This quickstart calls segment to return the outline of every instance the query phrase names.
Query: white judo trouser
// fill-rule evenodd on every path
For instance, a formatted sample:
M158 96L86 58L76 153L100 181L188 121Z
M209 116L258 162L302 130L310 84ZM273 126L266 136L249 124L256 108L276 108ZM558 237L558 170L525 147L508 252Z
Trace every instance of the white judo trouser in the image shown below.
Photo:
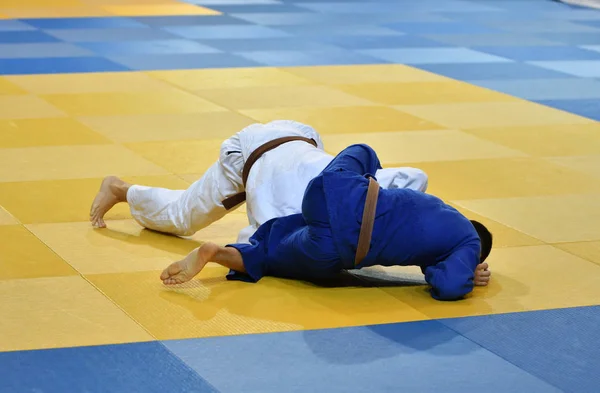
M311 127L294 121L279 120L264 124L252 124L223 142L218 161L211 166L199 180L195 182L186 190L174 190L136 185L131 186L126 197L133 217L141 225L149 229L181 236L189 236L223 217L228 212L221 202L228 197L245 190L249 226L240 232L237 242L246 242L261 224L273 218L300 213L303 195L308 183L324 169L334 157L324 151L320 135ZM417 168L384 168L375 174L382 188L409 188L425 192L427 185L427 175ZM244 163L255 149L271 140L286 136L301 136L314 139L317 143L317 147L302 141L288 142L264 154L253 166L244 189L242 175Z

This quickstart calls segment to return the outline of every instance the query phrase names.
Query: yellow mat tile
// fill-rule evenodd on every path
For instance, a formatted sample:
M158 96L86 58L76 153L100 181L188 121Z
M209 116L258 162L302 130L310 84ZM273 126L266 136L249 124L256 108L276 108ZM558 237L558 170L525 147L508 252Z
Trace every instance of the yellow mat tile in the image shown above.
M600 239L600 194L582 194L580 195L566 195L539 197L471 200L455 201L459 205L534 237L550 243L588 241Z
M592 124L593 120L526 101L519 102L485 103L440 104L434 105L407 105L395 106L399 110L441 124L450 128L469 129L485 127L502 127L567 124Z
M39 180L85 178L103 177L110 174L119 176L138 175L160 175L169 174L166 170L142 158L124 147L116 145L88 145L75 148L67 146L4 149L0 150L0 182L34 181Z
M218 160L222 139L217 140L196 140L131 143L125 144L128 148L148 160L165 168L171 172L176 173L202 173Z
M106 73L60 74L38 75L28 75L6 76L6 80L29 92L37 94L71 94L113 92L145 92L173 90L172 86L142 73L134 72L124 72L116 73L108 72Z
M568 252L574 255L600 265L600 241L593 242L581 242L569 243L555 244L554 246L558 248Z
M2 6L9 7L21 7L26 8L43 6L48 5L49 2L46 0L2 0ZM79 6L82 4L81 0L52 0L52 6L60 8L65 7Z
M71 118L49 118L41 119L0 120L0 148L11 148L40 146L83 145L102 144L111 143L111 141Z
M155 71L147 73L151 76L166 81L186 90L193 91L211 89L224 89L254 87L281 86L297 86L315 84L313 82L277 68L263 67L265 68L235 68L213 69L183 70Z
M220 111L225 109L192 94L174 89L158 92L128 93L101 93L42 95L45 100L73 116L94 116L140 114L170 114L197 113L211 111Z
M302 77L314 80L320 83L329 84L347 84L377 82L417 82L440 81L449 81L450 79L443 76L400 64L386 64L382 65L350 65L328 66L294 67L282 68L286 71Z
M0 226L7 225L12 225L19 224L19 221L6 210L1 206L0 207Z
M600 180L593 177L539 158L503 158L501 159L485 159L420 163L415 165L426 172L429 177L429 192L446 199L472 199L559 195L589 192L600 192Z
M275 108L304 107L335 106L372 105L373 103L358 97L347 94L340 90L325 86L281 86L277 87L253 87L228 89L201 90L196 92L197 95L217 104L235 110L241 110Z
M146 230L133 220L107 220L107 228L96 229L86 222L56 223L50 224L31 224L26 227L78 271L83 274L97 274L162 270L174 261L181 259L203 242L209 241L224 245L236 241L238 232L248 224L246 216L238 213L230 213L221 220L200 231L190 238L181 238Z
M335 87L350 94L370 100L377 103L389 105L408 105L431 104L453 103L466 102L489 102L516 101L516 98L500 93L465 83L456 81L445 81L441 82L417 82L395 83L386 82L354 84L350 85L336 85Z
M25 91L15 84L10 82L6 77L0 77L0 95L16 95L25 93ZM2 19L1 15L0 19Z
M0 281L0 313L3 317L0 326L0 351L6 351L112 344L131 342L148 341L154 339L108 299L80 276Z
M0 6L0 12L6 15L10 18L50 18L73 17L95 17L110 16L111 14L99 7L89 5L54 7L47 7L47 0L39 6L33 7L22 7L22 4L15 5L15 8L8 8L3 2Z
M475 129L466 131L476 136L515 149L537 156L563 156L597 154L600 150L600 123L591 123L587 124L570 124L548 125L528 127L507 127Z
M473 212L461 206L446 200L445 202L457 209L469 219L479 221L487 227L493 235L493 247L497 248L527 246L540 245L545 244L539 240L493 220L489 218ZM438 194L427 190L432 194L437 196Z
M76 271L30 232L24 227L20 225L6 225L0 227L0 238L3 240L0 243L0 280L28 278L51 277L77 275Z
M177 4L151 4L129 5L117 5L103 6L102 8L112 14L119 16L152 16L175 15L220 15L220 12L207 8L190 4L181 3Z
M428 293L421 287L397 288L385 288L384 291L412 306L432 318L446 318L569 307L595 305L600 304L600 266L567 253L551 246L517 247L497 249L490 254L489 261L493 279L488 287L478 287L470 297L458 302L438 302L430 298Z
M65 116L65 113L38 97L27 95L0 95L0 119L22 119L45 118Z
M382 164L387 166L402 163L418 163L432 161L478 159L485 158L518 157L524 154L505 147L481 140L459 131L447 130L438 130L436 131L427 131L374 133L335 135L324 135L323 139L326 150L334 154L355 143L365 143L371 146L377 153Z
M600 178L600 154L599 155L581 156L567 157L563 157L548 159L553 163L570 168L579 172L584 173L597 178ZM600 153L600 149L595 152Z
M93 228L86 222L46 224L33 224L26 226L31 231L65 260L81 273L88 274L162 270L171 263L182 258L199 244L195 241L161 234L151 231L145 230L133 220L107 221L108 228L99 229Z
M25 224L34 223L50 223L80 221L88 221L90 207L103 178L89 178L87 179L78 179L0 183L0 203L17 218ZM124 177L125 181L135 184L164 187L172 189L185 189L189 186L185 181L173 175L167 176L156 176ZM126 204L118 204L107 214L106 219L123 219L132 217Z
M337 327L378 323L423 320L425 316L377 288L321 288L298 282L267 278L256 284L225 281L226 269L211 266L201 273L201 279L190 282L177 289L165 288L158 278L158 272L87 276L91 281L152 334L159 339L168 339L217 336Z
M114 116L84 117L77 119L92 129L116 142L134 142L180 140L203 139L219 139L224 140L230 137L240 130L256 121L238 113L229 111L215 112L169 115L148 115Z
M260 122L267 122L278 119L292 119L312 126L319 132L323 134L339 133L346 134L352 133L361 134L372 132L443 129L444 127L411 115L402 113L383 106L344 106L340 107L308 108L267 109L263 110L249 110L241 111L243 114Z

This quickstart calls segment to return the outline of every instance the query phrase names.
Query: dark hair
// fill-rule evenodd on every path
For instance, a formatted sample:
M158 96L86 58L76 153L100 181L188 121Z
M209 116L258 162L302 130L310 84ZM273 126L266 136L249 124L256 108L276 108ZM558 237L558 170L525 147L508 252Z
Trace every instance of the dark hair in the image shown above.
M479 222L474 220L470 220L477 232L481 242L481 250L480 263L483 263L489 255L491 251L493 242L493 237L491 233L484 225Z

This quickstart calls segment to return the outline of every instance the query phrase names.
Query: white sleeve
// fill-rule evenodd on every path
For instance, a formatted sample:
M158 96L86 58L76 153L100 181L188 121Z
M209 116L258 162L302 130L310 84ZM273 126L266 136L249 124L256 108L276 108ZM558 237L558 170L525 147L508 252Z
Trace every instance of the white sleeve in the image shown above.
M428 186L428 177L425 172L419 169L410 167L402 167L398 168L386 168L378 170L375 175L381 187L385 189L406 188L418 191L425 192Z
M224 199L237 193L243 191L242 176L244 162L238 134L224 141L221 147L219 160L210 167L199 180L195 182L186 190L170 190L162 188L150 187L136 185L129 189L127 197L133 217L142 225L147 228L162 232L185 236L191 235L223 217L227 212L222 203Z

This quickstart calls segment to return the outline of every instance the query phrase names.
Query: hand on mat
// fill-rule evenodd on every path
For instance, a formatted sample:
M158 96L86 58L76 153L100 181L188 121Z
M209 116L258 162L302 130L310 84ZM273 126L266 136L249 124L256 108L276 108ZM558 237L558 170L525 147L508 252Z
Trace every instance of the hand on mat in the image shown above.
M489 265L485 262L478 265L477 266L475 271L475 275L474 284L477 286L487 286L490 280L491 276L491 270L489 270Z
M213 245L206 244L198 248L194 249L188 256L181 260L173 263L166 268L162 273L160 277L165 285L174 285L183 283L189 281L199 273L209 261L212 250L207 250Z

